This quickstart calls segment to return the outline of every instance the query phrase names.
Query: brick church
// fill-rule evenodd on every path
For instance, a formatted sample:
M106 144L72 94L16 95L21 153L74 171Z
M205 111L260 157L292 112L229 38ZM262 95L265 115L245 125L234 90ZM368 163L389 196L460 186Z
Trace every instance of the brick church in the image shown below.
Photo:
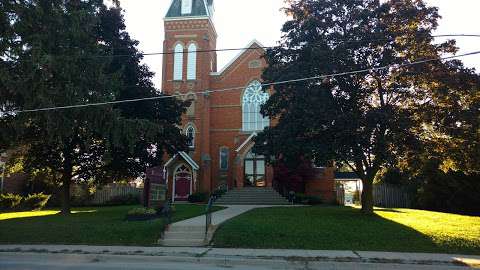
M266 63L262 56L264 52L260 43L254 40L222 69L218 71L216 50L217 34L212 18L214 12L213 0L173 0L164 20L165 36L164 51L173 53L164 56L162 86L167 95L182 94L184 100L193 101L183 117L182 130L190 140L188 152L181 152L170 158L164 167L170 197L175 201L186 200L193 192L209 192L219 188L227 189L249 187L271 187L274 183L274 169L266 164L264 157L252 152L253 140L257 133L273 123L260 114L260 107L269 97L269 93L262 92L261 75ZM333 169L323 168L311 177L319 180L310 189L330 196L333 192ZM214 90L232 89L228 91L216 91Z

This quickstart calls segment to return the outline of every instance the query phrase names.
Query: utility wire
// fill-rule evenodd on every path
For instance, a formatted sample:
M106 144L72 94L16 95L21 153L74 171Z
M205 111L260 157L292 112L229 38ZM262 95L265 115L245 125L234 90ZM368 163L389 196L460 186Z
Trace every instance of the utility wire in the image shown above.
M393 64L375 68L364 69L360 70L338 73L308 77L274 82L260 84L264 87L272 86L305 81L332 78L342 76L359 74L374 71L393 69L422 64L430 62L452 59L480 54L480 51L473 52L457 55L445 57L441 57L422 60L403 64ZM21 113L42 112L47 111L62 110L76 108L81 108L98 106L131 103L143 101L157 100L171 98L183 97L188 95L188 93L186 94L164 95L162 96L132 99L113 101L84 104L63 106L50 107L35 109L22 110L6 112L7 113L12 113L17 114ZM198 94L207 94L224 92L244 89L245 85L240 87L235 87L215 90L211 90L196 92Z
M201 50L192 51L192 52L199 53L220 52L250 50L267 49L282 48L285 46L280 45L276 46L258 46L254 47L232 48L217 49ZM339 43L337 44L347 43L345 44L354 43L370 42L379 41L394 41L398 38L407 36L405 35L401 35L394 38L365 39L355 40L347 39L325 40L326 44L330 42ZM112 55L101 55L79 56L79 58L116 58L131 57L133 54L114 54ZM436 38L459 37L475 37L480 38L480 34L444 34L440 35L431 35L431 37ZM161 52L137 53L137 55L146 56L156 56L176 54L177 53L173 51ZM48 56L53 57L69 57L72 55L53 55L47 54ZM429 34L422 35L418 34L414 36L417 38L424 36L429 37ZM181 52L182 54L186 52Z

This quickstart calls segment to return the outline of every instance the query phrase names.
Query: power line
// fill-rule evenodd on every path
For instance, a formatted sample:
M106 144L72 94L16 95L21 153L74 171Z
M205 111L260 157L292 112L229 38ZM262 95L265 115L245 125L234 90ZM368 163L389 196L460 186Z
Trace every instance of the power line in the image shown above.
M260 84L265 87L278 85L298 82L321 79L332 78L342 76L359 74L373 71L386 70L393 68L396 69L403 67L411 66L431 62L452 59L480 54L480 51L473 52L457 55L445 57L441 57L422 60L403 64L395 64L379 67L346 72L323 75L288 80L266 83ZM164 99L188 96L190 94L179 94L164 96L141 98L123 100L104 102L74 105L50 107L6 112L7 113L23 113L40 112L58 110L99 106L121 104ZM207 94L224 92L245 89L245 85L240 87L235 87L215 90L211 90L196 92L198 94Z
M259 46L253 47L231 48L217 49L199 50L191 51L197 53L221 52L234 51L243 51L263 49L272 49L285 47L281 45L276 46ZM394 38L363 39L358 40L344 39L338 39L331 41L327 40L324 42L335 42L339 44L344 43L348 44L353 43L369 42L378 41L394 41L400 37L405 37L405 35L401 35ZM480 38L480 34L450 34L432 35L426 34L422 35L418 33L415 38L426 36L426 37L430 36L434 38L459 37L475 37ZM114 54L112 55L100 55L80 56L80 58L116 58L131 57L133 54ZM155 56L168 55L177 54L173 51L161 52L137 53L137 55L146 56ZM47 54L48 56L53 57L69 57L72 55L53 55Z

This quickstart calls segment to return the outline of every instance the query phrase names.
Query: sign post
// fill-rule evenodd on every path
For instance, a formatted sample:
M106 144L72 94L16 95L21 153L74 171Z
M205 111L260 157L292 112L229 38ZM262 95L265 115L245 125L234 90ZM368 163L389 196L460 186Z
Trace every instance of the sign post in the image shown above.
M0 161L1 175L0 190L0 194L3 194L4 186L4 182L6 166L6 162L5 162L1 160Z

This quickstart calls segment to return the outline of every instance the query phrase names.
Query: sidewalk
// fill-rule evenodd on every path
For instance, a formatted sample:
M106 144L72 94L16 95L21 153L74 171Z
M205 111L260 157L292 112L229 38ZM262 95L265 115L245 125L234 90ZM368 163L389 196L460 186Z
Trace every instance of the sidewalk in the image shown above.
M468 255L413 253L375 252L353 251L333 251L311 250L285 250L263 249L225 249L221 248L163 247L94 246L70 245L0 245L0 253L4 254L8 253L39 254L86 254L109 255L154 256L172 259L179 261L211 263L214 262L231 262L248 260L253 261L258 261L283 262L287 261L312 262L335 262L380 263L380 264L391 263L399 264L468 266L480 269L480 256Z

